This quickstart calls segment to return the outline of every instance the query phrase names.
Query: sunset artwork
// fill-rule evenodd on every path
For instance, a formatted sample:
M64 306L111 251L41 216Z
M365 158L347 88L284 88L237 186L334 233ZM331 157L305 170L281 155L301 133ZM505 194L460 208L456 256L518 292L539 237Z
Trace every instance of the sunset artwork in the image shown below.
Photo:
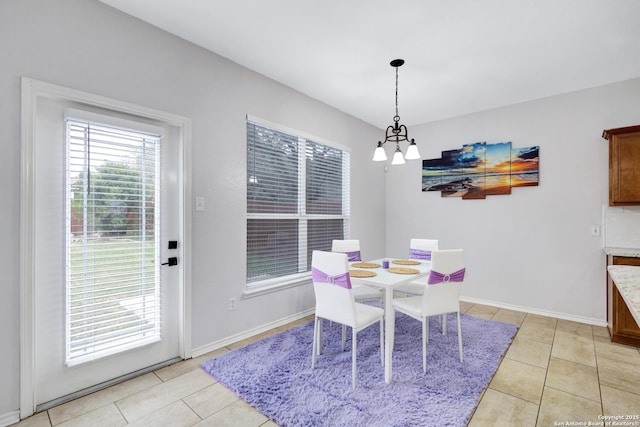
M539 146L520 148L512 148L511 142L506 142L491 144L484 142L477 142L464 145L459 149L443 151L440 158L424 160L422 168L422 192L439 191L443 197L461 197L465 199L484 199L488 195L499 195L510 194L513 187L537 186L539 182Z

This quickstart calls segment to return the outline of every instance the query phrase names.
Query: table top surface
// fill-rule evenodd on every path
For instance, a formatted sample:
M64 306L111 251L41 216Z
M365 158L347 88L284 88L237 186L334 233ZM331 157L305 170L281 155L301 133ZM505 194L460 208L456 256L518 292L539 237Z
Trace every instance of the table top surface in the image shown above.
M414 265L399 265L393 264L394 260L406 259L404 258L396 258L391 257L372 260L366 260L361 262L370 262L382 265L382 260L389 259L389 267L397 267L417 269L420 273L412 274L401 274L389 272L388 270L381 267L375 268L363 268L351 267L355 269L375 272L376 276L372 277L360 278L351 277L353 282L381 286L396 286L413 281L420 277L426 276L431 270L431 261L421 261L420 264Z

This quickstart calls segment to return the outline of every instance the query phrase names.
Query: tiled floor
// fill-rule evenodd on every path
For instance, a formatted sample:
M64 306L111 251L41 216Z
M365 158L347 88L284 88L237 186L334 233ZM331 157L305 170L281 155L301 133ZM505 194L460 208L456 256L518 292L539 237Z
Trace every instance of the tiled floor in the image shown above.
M469 426L550 426L571 425L566 422L599 422L602 415L640 416L640 349L611 343L606 328L479 305L463 303L462 308L467 314L517 324L520 329L470 421ZM247 427L276 425L199 369L199 364L207 359L308 320L304 319L212 353L167 367L37 414L15 425L20 426L194 426L232 426Z

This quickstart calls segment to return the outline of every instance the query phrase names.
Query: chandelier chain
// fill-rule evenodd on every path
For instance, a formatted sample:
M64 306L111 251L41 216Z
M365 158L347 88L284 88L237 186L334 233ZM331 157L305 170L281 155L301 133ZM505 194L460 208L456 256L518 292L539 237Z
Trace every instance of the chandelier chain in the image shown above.
M400 118L398 112L398 68L396 65L395 69L396 73L395 92L395 111L394 122L398 122Z

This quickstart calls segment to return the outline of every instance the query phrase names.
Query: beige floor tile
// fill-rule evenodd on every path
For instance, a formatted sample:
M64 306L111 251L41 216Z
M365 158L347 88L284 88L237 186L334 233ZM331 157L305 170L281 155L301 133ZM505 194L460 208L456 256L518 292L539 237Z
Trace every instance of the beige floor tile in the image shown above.
M554 340L555 332L555 327L546 325L538 325L526 320L530 317L528 315L519 328L516 336L522 338L540 342L545 344L552 345Z
M612 359L601 355L598 359L598 371L600 384L606 386L629 392L638 394L640 389L640 366L635 363L631 363L621 360ZM639 411L640 413L640 404Z
M549 327L555 329L557 325L558 319L551 317L534 314L528 314L523 322L523 325L533 325L541 327Z
M484 427L507 426L531 426L535 425L538 409L538 405L526 401L488 388L471 418L468 427Z
M215 413L236 402L239 398L237 395L230 391L221 384L220 383L216 383L185 398L184 401L189 407L203 419Z
M460 308L461 312L465 313L472 308L472 307L476 304L468 302L460 301Z
M228 345L226 347L231 350L234 350L264 339L271 336L281 332L275 329L270 329L272 330L267 331Z
M50 427L51 425L47 411L44 411L27 418L17 423L11 425L11 427Z
M593 338L593 331L591 325L576 322L562 319L558 319L556 329L563 332L591 339Z
M628 363L635 364L640 368L640 353L636 347L611 342L608 338L599 338L594 339L595 348L597 357L607 357L613 359L624 361Z
M602 385L601 386L601 393L602 399L603 415L617 415L621 414L628 415L640 415L640 394L632 393L617 389ZM640 384L637 388L638 393L640 393Z
M110 404L89 412L60 424L57 425L60 427L94 427L98 425L101 427L118 427L126 425L127 422L114 404Z
M516 336L508 350L505 357L514 360L546 369L549 362L552 345Z
M545 386L549 387L591 400L600 402L600 395L598 377L598 373L596 368L559 358L551 357L547 374Z
M589 366L596 367L596 362L594 340L590 337L588 338L568 332L562 331L557 329L554 340L551 356L571 361Z
M198 369L203 362L211 358L220 356L230 351L228 349L223 347L223 348L207 353L203 355L176 363L162 368L154 372L163 382L186 373L194 369Z
M476 317L488 319L492 319L494 315L498 312L499 308L481 305L476 304L466 311L465 313Z
M497 313L493 316L493 320L494 320L519 326L522 324L526 316L526 313L516 311L512 310L503 309L499 309Z
M258 427L265 423L268 419L266 416L260 413L254 408L242 400L238 400L237 402L229 406L205 419L196 426L201 427Z
M549 387L545 387L536 426L541 427L564 425L559 423L572 422L584 422L588 424L589 421L594 422L599 422L598 416L602 414L600 403L558 390Z
M537 367L510 359L504 359L498 369L489 386L492 389L533 403L537 405L540 401L545 380L546 373L546 369Z
M194 413L183 401L177 401L161 409L143 417L128 425L134 427L147 427L151 426L156 427L183 427L192 426L200 422L201 418Z
M151 388L132 395L116 402L118 407L129 422L136 420L211 385L216 382L212 377L200 369L197 369L177 377Z
M53 425L59 424L63 422L112 403L143 390L150 388L161 383L160 379L152 373L148 373L108 388L74 400L50 409L48 412Z
M592 330L594 337L594 338L599 337L605 338L610 341L610 335L607 327L597 326L593 326L592 324Z
M461 302L461 311L479 317L488 318L519 325L519 329L503 361L470 421L469 426L543 426L571 420L594 421L597 415L635 414L640 411L640 348L611 343L607 328L464 302ZM154 372L35 415L11 427L50 427L50 420L63 425L122 425L129 418L137 425L200 425L204 426L279 427L229 391L198 367L208 359L312 320L311 315L216 351L160 369Z

